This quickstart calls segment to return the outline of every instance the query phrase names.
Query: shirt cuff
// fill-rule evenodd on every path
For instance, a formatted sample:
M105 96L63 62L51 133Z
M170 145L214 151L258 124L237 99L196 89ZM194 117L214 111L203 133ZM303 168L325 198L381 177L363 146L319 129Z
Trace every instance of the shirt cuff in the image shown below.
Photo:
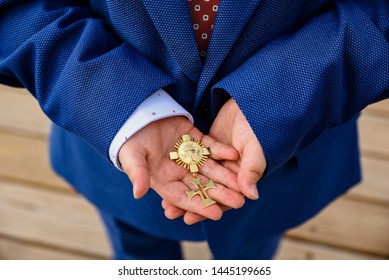
M124 145L127 140L137 132L149 124L160 119L176 116L186 116L193 124L194 122L192 115L179 104L164 90L160 89L145 100L143 101L131 115L119 130L111 142L109 149L109 154L111 162L120 170L123 172L118 155L122 146Z

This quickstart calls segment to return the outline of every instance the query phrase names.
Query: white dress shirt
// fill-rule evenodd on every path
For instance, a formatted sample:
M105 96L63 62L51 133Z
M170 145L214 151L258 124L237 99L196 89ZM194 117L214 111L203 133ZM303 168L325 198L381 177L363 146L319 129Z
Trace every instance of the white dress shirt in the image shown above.
M126 143L127 140L137 132L152 122L165 118L175 116L186 116L193 124L194 122L192 115L173 99L167 92L162 89L160 89L145 100L143 101L131 115L119 130L111 142L109 149L109 155L112 162L119 170L123 171L120 164L118 155L122 146Z

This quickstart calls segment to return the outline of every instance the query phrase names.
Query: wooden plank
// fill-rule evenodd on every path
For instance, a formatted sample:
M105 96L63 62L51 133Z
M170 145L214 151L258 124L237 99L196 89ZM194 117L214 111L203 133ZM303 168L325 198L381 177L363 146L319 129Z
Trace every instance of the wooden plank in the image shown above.
M8 131L29 133L35 136L43 137L47 137L50 125L50 122L40 109L38 104L34 98L24 89L17 89L0 85L0 129ZM389 99L369 106L365 111L360 120L361 136L362 149L371 150L377 152L383 152L389 156L389 146L385 144L389 142L389 133L385 133L389 128ZM368 114L372 112L388 113L386 118L374 116Z
M283 260L369 260L382 259L382 256L373 255L360 253L361 252L352 251L325 245L288 238L284 238L281 243L278 251L274 259Z
M374 114L378 115L378 114L383 116L384 117L388 117L389 119L389 99L387 99L371 105L367 107L364 111L369 114Z
M389 256L389 208L353 200L343 198L338 200L329 206L317 216L299 227L288 232L288 235L292 237L350 249L367 253L375 254L387 257Z
M339 248L327 245L285 237L281 242L274 259L285 260L307 260L311 259L316 260L359 260L382 259L384 258L378 255L366 254L360 252L347 250L348 249ZM182 242L185 259L192 260L205 260L212 259L212 255L206 242Z
M27 90L24 88L13 87L1 84L0 85L0 93L27 93Z
M0 133L0 175L9 178L14 178L31 182L35 184L53 185L67 190L68 186L57 178L50 170L47 160L47 150L45 142L37 139L25 139L21 137ZM34 99L18 90L12 89L4 94L0 89L0 127L7 132L13 131L26 133L39 138L46 138L49 123L38 107ZM389 121L380 115L372 115L368 112L376 112L387 113L389 103L378 103L363 115L360 121L361 135L361 145L364 152L380 155L389 155L389 132ZM372 202L388 203L388 162L383 160L367 158L362 162L366 172L365 179L361 186L349 193L348 197L361 199ZM326 214L319 224L313 221L308 233L305 224L300 231L296 230L292 235L297 233L305 238L339 246L343 246L338 238L348 238L350 233L347 228L342 236L338 231L336 226L344 220L336 216L340 213L333 210L335 219L329 222L332 218L330 214ZM382 207L375 208L371 205L367 208L370 215L366 215L366 219L361 220L361 224L365 224L365 220L372 219L367 226L362 229L361 233L366 239L375 238L374 234L370 235L374 228L387 230L383 215L379 215L381 223L372 221L376 219L371 215L377 212L382 213ZM364 239L360 237L354 240L348 241L346 247L376 253L387 256L387 240L382 242L384 249L379 252L378 241L366 246L370 248L359 248L356 243L364 243ZM354 228L359 212L365 209L368 204L362 204L358 207L345 206L343 201L352 202L349 200L342 200L341 206L337 206L338 211L346 210L347 215L353 215L357 218L349 222ZM331 224L335 224L334 229L328 230L334 234L323 240L323 234ZM320 234L313 234L318 228L320 229ZM358 210L358 214L352 213L354 208ZM8 108L17 108L12 111ZM371 231L365 228L372 228ZM35 115L39 117L29 117Z
M0 146L6 149L0 149L0 174L13 177L19 179L27 180L38 184L57 185L61 185L65 189L69 188L64 182L56 183L57 179L50 169L47 162L47 151L45 142L37 139L26 139L22 137L4 135L0 134ZM371 199L380 200L387 199L387 188L385 176L388 176L387 167L387 162L380 160L366 158L368 164L364 164L367 168L366 179L368 179L364 188L360 188L360 191L355 191L354 194L360 197L364 196ZM8 148L8 145L13 146L16 148Z
M69 186L53 172L49 164L48 157L49 159L48 152L47 142L40 139L33 139L16 135L11 135L0 132L0 176L46 186L55 187L58 189L68 191L70 190Z
M28 241L32 243L37 243L82 253L94 255L106 258L110 255L110 251L106 236L100 221L93 207L82 198L75 195L66 195L59 193L46 191L39 189L35 189L25 185L0 182L0 235Z
M378 159L365 156L363 156L362 159L363 179L361 183L350 191L346 196L352 198L362 200L373 203L378 203L384 205L389 206L389 161L387 160Z
M30 137L34 137L47 138L50 127L50 121L41 110L37 102L26 90L7 87L0 85L0 130L9 132L10 133L26 134Z
M371 153L379 156L389 158L389 122L389 118L384 118L365 114L359 119L359 124L360 134L359 132L361 148L363 152Z
M207 242L191 242L185 241L181 243L184 259L189 260L208 260L212 259L212 255L209 249Z
M45 247L43 246L28 243L0 237L0 259L5 260L79 260L96 259L96 257L92 255L78 254L74 252L71 252L58 249Z
M47 144L43 141L35 139L31 139L10 135L0 133L0 176L33 183L39 185L54 186L66 191L70 190L68 184L54 174L48 162L48 157ZM361 185L350 193L361 199L364 197L369 201L389 204L389 161L371 158L367 157L363 157L364 180Z
M58 187L63 190L69 190L69 186L62 180L57 177L52 171L48 161L48 150L46 142L39 139L32 139L28 137L23 137L16 135L11 135L0 132L0 176L31 182L35 184L42 184L48 186L53 186ZM369 199L373 199L387 204L389 200L389 178L389 165L388 161L364 157L363 161L363 165L365 176L363 185L368 187L358 188L357 192L359 199L363 193ZM377 146L369 145L376 149L378 149ZM380 150L385 147L382 144Z

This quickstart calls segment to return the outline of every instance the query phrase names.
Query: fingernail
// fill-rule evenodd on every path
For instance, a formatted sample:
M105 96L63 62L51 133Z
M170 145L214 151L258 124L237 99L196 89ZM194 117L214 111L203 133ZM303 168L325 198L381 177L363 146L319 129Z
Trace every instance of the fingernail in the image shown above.
M139 199L138 198L136 194L136 188L137 187L133 186L133 196L135 199Z
M259 196L256 184L254 184L250 186L250 192L253 196L253 198L254 196L256 200L257 198L258 200Z

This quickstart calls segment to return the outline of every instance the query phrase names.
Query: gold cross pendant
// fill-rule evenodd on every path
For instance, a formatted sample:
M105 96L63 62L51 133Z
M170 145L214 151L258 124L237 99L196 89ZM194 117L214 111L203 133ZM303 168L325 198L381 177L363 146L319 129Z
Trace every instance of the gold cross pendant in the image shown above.
M192 184L195 185L197 189L193 191L185 191L190 199L198 194L201 198L203 203L204 208L213 204L217 202L210 198L206 192L208 190L216 187L212 180L211 180L204 186L201 185L200 180L197 175L197 171L198 173L201 166L202 167L205 162L210 154L210 150L198 141L196 143L188 134L184 134L180 140L176 143L174 151L170 153L170 159L175 161L181 166L185 168L190 170L193 175L193 179Z
M194 196L199 195L201 199L203 204L203 208L205 208L211 205L216 203L217 202L210 198L206 192L206 191L210 189L217 188L211 179L205 186L201 185L200 180L198 177L193 179L192 184L196 186L196 190L188 191L186 191L187 197L191 200Z

